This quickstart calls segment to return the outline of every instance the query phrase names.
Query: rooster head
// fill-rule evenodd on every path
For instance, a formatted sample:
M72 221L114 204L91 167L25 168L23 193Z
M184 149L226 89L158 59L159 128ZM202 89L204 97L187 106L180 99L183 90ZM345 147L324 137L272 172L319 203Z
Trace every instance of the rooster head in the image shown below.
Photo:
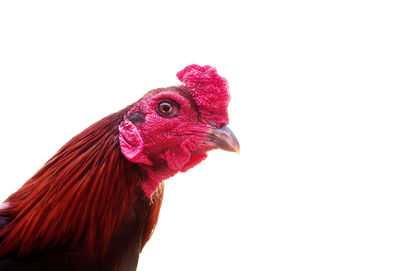
M216 148L239 153L239 143L232 131L227 126L229 121L227 108L230 98L226 79L218 75L216 69L210 66L191 65L176 74L178 79L184 84L180 86L155 89L147 93L144 97L134 104L126 114L119 126L119 138L121 151L125 158L132 162L137 163L147 174L146 180L140 184L146 195L150 197L162 181L180 171L185 171L198 164L207 157L207 152Z

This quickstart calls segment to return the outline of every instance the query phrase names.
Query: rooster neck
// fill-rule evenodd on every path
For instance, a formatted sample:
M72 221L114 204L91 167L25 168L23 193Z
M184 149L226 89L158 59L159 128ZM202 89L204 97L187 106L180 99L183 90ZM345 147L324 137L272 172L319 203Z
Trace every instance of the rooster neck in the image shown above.
M151 198L143 197L136 202L133 211L132 216L126 217L115 232L111 240L109 248L102 264L108 267L104 270L136 270L137 263L139 255L144 246L150 238L156 226L163 197L164 186L161 184L156 193Z
M15 193L7 199L9 206L1 213L10 217L10 223L0 231L0 259L11 255L15 258L28 258L41 253L47 255L49 251L54 255L58 253L62 254L66 251L81 251L90 258L94 259L99 257L104 259L106 255L113 255L120 247L132 252L141 250L150 237L158 218L158 214L161 204L162 196L152 201L146 197L138 185L139 180L145 177L139 167L125 159L120 152L118 140L118 124L127 109L124 109L97 122L75 137L58 151L56 155L47 162L42 169L29 180Z

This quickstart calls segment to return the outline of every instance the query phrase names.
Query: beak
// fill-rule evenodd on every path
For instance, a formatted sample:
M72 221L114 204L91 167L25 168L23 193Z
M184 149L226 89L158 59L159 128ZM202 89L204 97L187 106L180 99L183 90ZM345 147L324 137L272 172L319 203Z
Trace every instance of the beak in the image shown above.
M225 125L223 125L219 128L213 128L207 131L207 136L208 140L207 144L214 147L231 152L241 153L240 152L240 146L238 141L236 137L232 131Z

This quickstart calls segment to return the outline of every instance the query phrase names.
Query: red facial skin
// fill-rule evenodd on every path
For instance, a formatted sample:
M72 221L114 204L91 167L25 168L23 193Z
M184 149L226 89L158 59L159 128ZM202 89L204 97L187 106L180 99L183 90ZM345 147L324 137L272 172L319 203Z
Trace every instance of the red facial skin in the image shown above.
M120 138L121 150L125 157L132 162L137 163L148 173L148 178L140 184L147 196L150 197L162 181L174 175L179 171L185 171L194 166L206 158L206 151L211 150L213 148L203 143L207 140L205 132L214 127L209 124L200 121L198 109L189 96L185 97L180 89L170 89L166 88L156 90L147 95L142 99L128 112L120 126ZM159 114L157 110L158 105L164 101L172 101L179 109L178 113L172 117L166 117ZM135 112L141 112L145 117L145 121L132 124L127 117Z
M180 88L168 89L159 89L151 92L136 104L125 117L119 128L120 136L121 151L128 160L139 164L148 174L147 179L139 184L149 198L162 181L174 175L179 171L185 171L198 164L207 157L206 151L213 149L203 143L206 141L206 132L214 127L226 126L229 122L227 109L230 98L226 79L218 75L216 69L210 66L191 65L176 74L185 85ZM157 113L157 107L163 100L170 100L179 105L180 110L176 116L169 118L164 117ZM142 112L145 116L145 121L132 124L127 118L135 112Z

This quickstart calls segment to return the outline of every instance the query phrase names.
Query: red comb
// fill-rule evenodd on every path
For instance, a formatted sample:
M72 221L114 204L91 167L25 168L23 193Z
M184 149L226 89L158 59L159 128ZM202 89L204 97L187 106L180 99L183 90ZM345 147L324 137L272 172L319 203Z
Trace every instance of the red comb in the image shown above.
M227 108L230 99L228 81L223 77L219 76L215 68L207 65L205 66L201 66L194 64L186 67L181 71L176 74L178 78L186 87L194 99L199 108L200 115L200 119L205 122L215 122L219 125L224 124L228 124L228 115Z

